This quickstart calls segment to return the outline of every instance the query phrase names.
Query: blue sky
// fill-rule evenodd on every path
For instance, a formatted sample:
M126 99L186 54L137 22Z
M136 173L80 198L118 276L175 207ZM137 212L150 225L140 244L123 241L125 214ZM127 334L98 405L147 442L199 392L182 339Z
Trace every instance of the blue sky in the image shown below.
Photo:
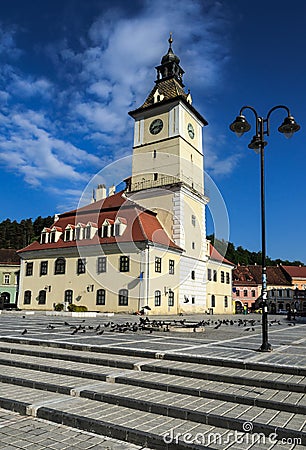
M304 56L306 21L306 2L297 0L292 7L285 0L253 1L157 0L153 1L57 0L12 0L0 3L0 156L2 201L0 220L44 216L75 208L84 189L91 178L105 166L120 158L132 154L133 120L127 113L141 104L153 86L156 76L155 67L167 50L169 31L173 32L173 49L181 60L186 88L191 90L194 105L210 124L204 131L205 169L219 188L227 207L230 225L230 241L254 251L260 250L259 156L246 147L252 137L252 131L238 140L228 127L243 105L252 105L262 117L275 105L286 104L302 128L290 141L276 131L285 115L279 110L271 116L271 132L266 149L266 164L267 252L270 257L306 261L305 217L305 144L306 64ZM254 117L248 114L247 118L254 128ZM208 219L208 232L213 230Z

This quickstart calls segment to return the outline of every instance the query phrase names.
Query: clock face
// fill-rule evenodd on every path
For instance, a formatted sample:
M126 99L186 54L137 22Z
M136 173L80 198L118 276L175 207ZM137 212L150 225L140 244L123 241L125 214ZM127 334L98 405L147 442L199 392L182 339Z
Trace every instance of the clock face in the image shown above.
M163 121L160 119L155 119L150 125L149 129L151 134L155 135L159 133L162 130L163 126Z
M189 122L187 127L188 133L191 139L193 139L195 135L194 129L192 124L190 123Z

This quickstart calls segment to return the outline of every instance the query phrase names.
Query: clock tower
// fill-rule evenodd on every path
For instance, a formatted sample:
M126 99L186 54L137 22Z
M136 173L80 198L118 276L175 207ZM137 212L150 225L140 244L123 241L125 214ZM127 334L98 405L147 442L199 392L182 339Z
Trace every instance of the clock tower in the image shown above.
M170 35L168 52L162 57L160 65L156 66L157 74L155 85L142 106L128 113L135 119L132 171L132 176L128 184L127 196L145 207L157 212L157 217L172 240L184 250L176 269L179 273L179 286L177 286L179 311L184 312L203 312L206 308L206 247L205 206L208 201L204 189L204 158L202 146L202 128L207 125L207 121L192 105L192 99L189 91L185 93L183 79L184 72L180 64L180 59L174 53L172 47L172 36Z

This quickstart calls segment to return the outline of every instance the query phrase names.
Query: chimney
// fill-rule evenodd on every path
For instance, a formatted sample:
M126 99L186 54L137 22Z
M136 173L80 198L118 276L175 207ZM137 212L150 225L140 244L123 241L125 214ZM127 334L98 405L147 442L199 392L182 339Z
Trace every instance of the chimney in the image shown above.
M111 196L115 194L115 189L116 189L114 185L112 185L111 187L110 185L109 192L109 196Z
M106 198L106 186L104 184L100 184L97 186L96 193L96 201L98 201Z

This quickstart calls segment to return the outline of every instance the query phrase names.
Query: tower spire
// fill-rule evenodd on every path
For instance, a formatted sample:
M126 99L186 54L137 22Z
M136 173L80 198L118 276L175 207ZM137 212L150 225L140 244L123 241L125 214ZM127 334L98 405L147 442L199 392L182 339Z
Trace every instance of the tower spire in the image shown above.
M167 53L162 57L160 65L156 67L157 71L157 82L167 79L174 78L183 86L182 77L184 72L180 65L180 60L178 56L174 54L172 47L173 39L171 31L170 36L168 40L169 44L169 48Z

